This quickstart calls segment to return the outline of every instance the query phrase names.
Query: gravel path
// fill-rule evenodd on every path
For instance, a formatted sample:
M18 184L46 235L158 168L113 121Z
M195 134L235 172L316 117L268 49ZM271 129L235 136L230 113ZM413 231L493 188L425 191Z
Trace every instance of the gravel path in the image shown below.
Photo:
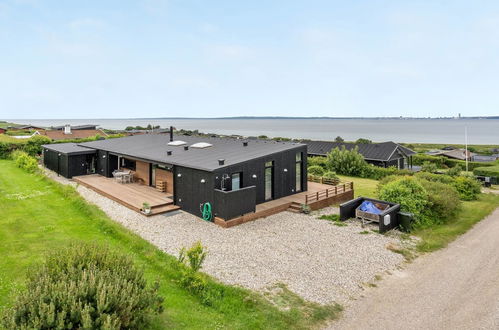
M499 257L497 250L499 243L499 207L490 215L454 241L446 248L419 258L407 266L405 270L396 272L380 283L380 287L367 294L365 298L360 299L344 312L344 317L337 322L331 325L330 329L499 329Z
M316 219L318 214L330 214L339 212L337 208L327 208L318 213L308 215L285 212L227 229L214 225L182 211L161 215L146 217L94 192L82 186L78 186L77 190L88 201L97 205L115 221L130 229L162 250L172 255L177 255L181 247L188 247L198 240L208 249L209 253L202 270L228 284L240 285L253 290L262 290L277 283L286 283L289 289L308 300L323 303L339 302L344 304L360 295L365 288L365 283L374 281L374 276L396 268L405 260L401 255L392 252L385 247L389 244L400 244L399 239L378 234L371 231L367 234L359 234L365 230L357 223L352 223L347 226L339 227L329 221ZM66 184L70 181L60 177L54 177L58 181Z

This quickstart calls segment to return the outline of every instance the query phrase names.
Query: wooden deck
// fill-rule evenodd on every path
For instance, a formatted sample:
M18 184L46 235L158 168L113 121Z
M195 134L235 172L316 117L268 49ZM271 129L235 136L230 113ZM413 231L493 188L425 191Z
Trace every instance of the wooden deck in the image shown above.
M229 227L275 214L288 210L294 212L300 212L303 203L309 205L312 210L319 209L334 204L340 203L348 200L353 199L353 183L341 183L336 186L333 186L309 181L307 191L280 198L256 205L256 209L254 213L247 214L234 219L227 220L215 218L215 223L223 227Z
M73 177L74 181L97 192L102 195L111 199L135 211L140 212L143 204L145 202L149 203L151 207L151 215L163 213L176 210L181 208L175 205L174 206L171 194L162 193L151 187L135 183L130 183L124 184L116 182L113 178L109 178L96 174L92 175L86 175Z

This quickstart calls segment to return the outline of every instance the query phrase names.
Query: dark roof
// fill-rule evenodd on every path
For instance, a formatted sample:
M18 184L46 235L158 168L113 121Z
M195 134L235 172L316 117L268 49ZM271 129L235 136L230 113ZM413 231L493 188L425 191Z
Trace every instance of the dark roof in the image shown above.
M361 144L324 141L305 141L301 142L308 145L308 155L320 155L324 156L334 148L340 148L344 146L347 150L351 150L357 147L360 154L367 160L388 161L401 158L405 156L409 156L415 154L415 152L409 149L391 141L387 142L379 143Z
M238 139L175 135L173 140L180 140L188 143L180 146L172 146L167 144L170 142L169 135L159 134L144 134L83 143L78 145L107 151L121 155L154 162L176 165L210 171L280 152L297 148L304 146L303 144L286 142L266 141L249 141L247 146L242 145L246 140ZM206 142L214 146L202 149L197 149L190 147L193 143ZM224 165L219 165L218 160L222 159L226 160ZM189 146L188 151L184 150L184 146ZM172 151L172 155L167 155L167 151Z
M44 130L45 128L39 126L29 125L21 125L17 126L8 126L7 128L11 130L20 130L37 129Z
M63 130L51 130L41 131L40 134L48 137L54 140L80 139L92 137L97 135L104 136L108 136L105 132L101 130L88 130L81 129L77 130L72 130L70 134L65 134Z
M43 148L46 149L52 150L60 153L67 154L73 154L71 155L80 154L89 154L94 153L97 151L94 149L88 148L80 146L75 143L55 143L57 144L52 144L42 145Z
M98 125L86 124L88 125L80 125L70 126L72 130L94 130L96 129ZM61 126L55 126L51 128L54 130L63 130L65 127L65 125Z

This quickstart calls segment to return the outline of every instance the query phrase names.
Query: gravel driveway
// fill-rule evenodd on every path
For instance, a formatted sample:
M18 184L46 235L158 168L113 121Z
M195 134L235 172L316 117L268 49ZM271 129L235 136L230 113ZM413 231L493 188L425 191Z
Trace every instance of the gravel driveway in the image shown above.
M198 240L207 248L209 253L202 270L228 284L238 285L255 290L261 290L277 283L286 283L289 289L308 300L323 303L345 303L359 296L367 282L372 282L375 275L397 268L404 260L403 256L392 252L385 247L389 244L399 244L399 239L375 233L359 234L365 230L355 223L340 228L327 220L317 220L317 215L308 215L285 212L227 229L218 226L181 211L168 214L146 217L123 206L83 186L78 186L77 190L88 201L100 207L115 221L120 223L169 254L177 256L181 247L188 247ZM337 213L337 208L327 208L322 213ZM69 181L60 177L55 177L59 182L68 183Z

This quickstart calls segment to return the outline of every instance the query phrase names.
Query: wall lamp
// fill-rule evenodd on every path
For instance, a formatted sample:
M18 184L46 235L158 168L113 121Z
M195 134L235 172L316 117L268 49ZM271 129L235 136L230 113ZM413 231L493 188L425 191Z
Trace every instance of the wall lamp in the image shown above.
M200 179L202 180L199 182L204 183L207 181L205 179Z
M256 173L255 175L254 173L252 176L253 179L256 179L257 177Z
M288 172L287 168L284 168L283 172L284 170L284 172Z
M179 173L178 172L177 177L181 177L182 175L183 174Z

